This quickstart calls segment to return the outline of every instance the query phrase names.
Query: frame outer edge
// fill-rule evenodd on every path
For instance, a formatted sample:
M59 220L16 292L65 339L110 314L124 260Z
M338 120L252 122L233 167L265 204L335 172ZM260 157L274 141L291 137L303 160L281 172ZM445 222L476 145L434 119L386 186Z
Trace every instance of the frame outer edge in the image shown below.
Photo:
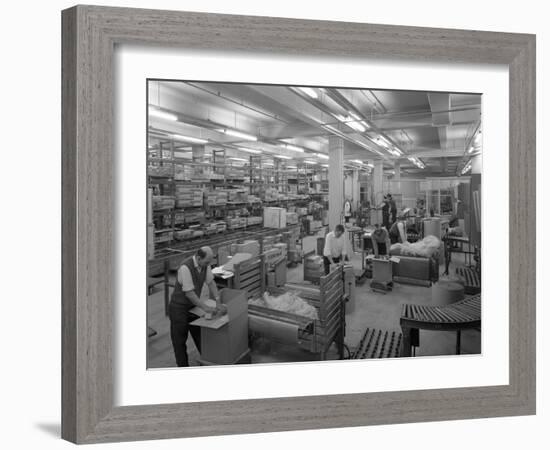
M510 296L516 299L515 305L510 301L510 384L516 388L518 399L518 409L524 414L536 414L536 408L536 38L533 34L529 40L509 66L510 90L510 187L510 226L509 233L511 269L509 284ZM516 236L528 236L520 242ZM512 365L512 353L516 362Z
M323 414L307 425L308 420L298 421L310 414L298 406L301 398L284 398L258 408L266 414L252 417L249 425L233 417L230 419L217 418L201 430L190 431L185 424L196 422L191 417L198 413L214 414L214 409L223 405L232 410L238 403L213 401L213 404L140 405L135 407L113 407L112 314L113 300L112 259L113 220L112 165L114 151L112 129L113 84L112 51L120 36L124 42L132 42L142 29L146 36L138 40L144 42L159 36L162 20L170 20L173 34L161 44L185 45L175 25L185 23L190 17L203 20L207 16L208 26L215 26L224 18L235 39L241 40L235 31L247 17L79 5L63 12L63 438L83 443L467 418L465 405L470 395L460 395L458 390L434 390L423 393L435 400L457 393L457 410L442 417L429 407L425 411L411 410L408 412L397 410L400 404L408 411L411 402L420 397L414 392L394 392L382 397L364 393L354 402L342 405L345 396L336 396L334 407L340 416L329 419ZM500 35L508 44L507 50L489 58L493 63L510 63L510 202L511 231L534 231L534 179L528 178L534 169L535 136L534 36L474 32L479 45L485 45L484 56L493 51ZM486 398L473 399L477 407L475 417L530 414L535 411L534 238L523 248L511 245L510 257L517 259L511 267L510 287L510 385L472 389ZM386 33L386 26L373 26L384 35L370 50L397 55L401 46L397 39ZM298 426L274 426L278 405L289 408L287 421L295 416ZM462 46L450 58L474 62L481 58L479 52L462 52ZM383 411L384 422L368 417L376 403L390 407ZM292 22L302 24L315 36L314 21ZM277 26L272 18L255 17L256 22ZM316 408L324 398L304 400ZM335 25L361 31L361 24ZM254 404L254 401L241 401L243 412ZM137 22L147 20L147 13L155 14L155 23ZM388 26L406 33L413 28ZM433 55L434 60L440 59L444 49ZM414 28L414 32L422 37L423 28ZM521 218L529 217L529 223L522 225ZM357 52L356 42L349 52ZM457 35L468 37L467 30ZM361 418L350 413L362 412ZM512 278L519 283L512 287ZM216 41L206 45L221 45Z
M77 308L76 297L76 217L77 205L76 150L77 132L76 128L77 92L76 78L77 54L77 12L75 7L63 11L62 16L62 197L62 400L61 437L75 443L77 436L76 423L78 411L76 397L77 393L76 380L77 335L76 322L76 314Z

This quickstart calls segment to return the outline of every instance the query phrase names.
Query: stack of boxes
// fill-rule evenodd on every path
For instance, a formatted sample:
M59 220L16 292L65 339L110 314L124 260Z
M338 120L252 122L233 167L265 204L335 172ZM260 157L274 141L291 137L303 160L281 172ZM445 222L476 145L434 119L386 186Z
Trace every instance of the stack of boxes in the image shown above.
M228 194L226 190L217 189L212 191L208 191L205 195L206 199L206 206L222 206L227 204L228 198Z
M285 208L266 207L268 208L264 208L264 216L263 221L264 227L269 228L278 228L276 229L284 228L287 226L286 222L287 212Z
M298 214L295 212L287 212L286 215L286 224L287 226L291 225L295 225L298 224Z
M205 212L200 210L198 211L189 211L184 214L184 220L185 224L201 223L204 222L205 218Z
M247 217L247 226L251 227L249 226L259 225L263 224L263 218L259 216L249 216L251 217Z
M176 188L176 205L178 208L195 207L203 207L203 192L201 189L193 188L187 186L178 185Z
M232 218L227 218L226 220L227 228L231 230L235 229L244 228L247 226L247 218L245 217L236 217Z
M151 165L148 168L148 173L150 176L165 177L171 177L173 173L173 166L171 165L159 165L155 166Z
M158 195L160 196L152 196L152 204L153 210L156 210L171 209L175 207L175 200L173 197L169 196L162 196Z
M247 240L242 243L236 244L231 245L232 254L241 253L246 253L250 254L254 257L260 255L260 243L256 240Z
M248 201L248 193L246 190L242 189L232 189L227 191L228 195L228 200L226 200L230 203L247 203Z

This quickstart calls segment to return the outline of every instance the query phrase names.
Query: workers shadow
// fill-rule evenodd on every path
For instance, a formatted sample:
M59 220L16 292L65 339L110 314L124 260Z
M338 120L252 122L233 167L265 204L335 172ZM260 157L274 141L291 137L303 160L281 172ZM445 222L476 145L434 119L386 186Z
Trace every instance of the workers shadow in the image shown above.
M61 424L59 423L39 423L37 424L36 425L36 429L37 428L46 434L47 434L53 437L60 438L61 436Z

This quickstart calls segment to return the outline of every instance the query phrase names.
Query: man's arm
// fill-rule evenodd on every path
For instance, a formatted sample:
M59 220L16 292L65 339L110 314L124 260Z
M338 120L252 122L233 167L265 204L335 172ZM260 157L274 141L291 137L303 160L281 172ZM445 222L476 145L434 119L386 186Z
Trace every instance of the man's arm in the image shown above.
M182 266L179 270L177 275L179 283L180 283L184 292L187 297L194 305L199 307L206 312L214 313L216 309L209 306L197 296L194 290L194 286L191 275L189 270L186 266Z
M202 301L196 294L193 290L189 291L184 292L189 300L190 299L193 304L208 313L214 313L218 310L217 309L216 307L212 307L206 304L206 302Z
M378 257L379 255L378 243L374 237L371 237L371 239L373 247L375 257Z
M209 290L211 298L215 299L217 304L220 305L220 297L219 292L217 288L217 286L214 280L212 280L208 285Z

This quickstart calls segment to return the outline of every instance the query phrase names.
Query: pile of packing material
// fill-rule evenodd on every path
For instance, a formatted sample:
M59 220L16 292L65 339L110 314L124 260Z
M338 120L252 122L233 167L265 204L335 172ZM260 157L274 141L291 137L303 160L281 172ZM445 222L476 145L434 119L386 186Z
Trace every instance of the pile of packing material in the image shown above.
M171 209L175 207L175 200L173 197L169 196L162 196L158 195L160 196L153 196L152 198L152 202L153 210L156 210Z
M285 208L266 207L268 208L264 208L264 212L263 223L264 227L269 228L286 228L286 215L287 213Z
M234 229L245 228L247 225L247 218L243 217L237 217L233 218L227 218L226 220L227 228L230 229Z
M323 258L318 255L312 255L304 259L304 278L311 279L317 279L324 276L324 267Z
M251 299L247 302L250 304L297 315L310 318L314 320L319 320L317 309L303 299L295 292L287 292L281 295L273 296L265 292L262 297L255 299Z
M263 218L259 216L249 216L251 217L247 217L247 226L259 225L263 224Z
M412 243L407 242L402 244L400 243L393 244L390 249L390 254L395 255L412 256L431 257L440 250L441 241L437 237L430 235L419 241Z
M247 203L248 201L248 193L246 190L242 189L231 189L227 191L228 195L228 202L231 203Z
M298 224L298 214L295 212L287 212L286 215L286 225L294 225Z
M169 164L170 165L164 165L152 166L152 165L148 167L148 173L150 176L165 177L171 177L173 173L173 166Z
M203 207L203 190L195 188L190 188L187 186L176 186L176 205L178 208L193 207Z
M217 190L210 191L205 194L206 202L206 206L222 206L227 204L228 198L228 194L226 190L216 189Z

